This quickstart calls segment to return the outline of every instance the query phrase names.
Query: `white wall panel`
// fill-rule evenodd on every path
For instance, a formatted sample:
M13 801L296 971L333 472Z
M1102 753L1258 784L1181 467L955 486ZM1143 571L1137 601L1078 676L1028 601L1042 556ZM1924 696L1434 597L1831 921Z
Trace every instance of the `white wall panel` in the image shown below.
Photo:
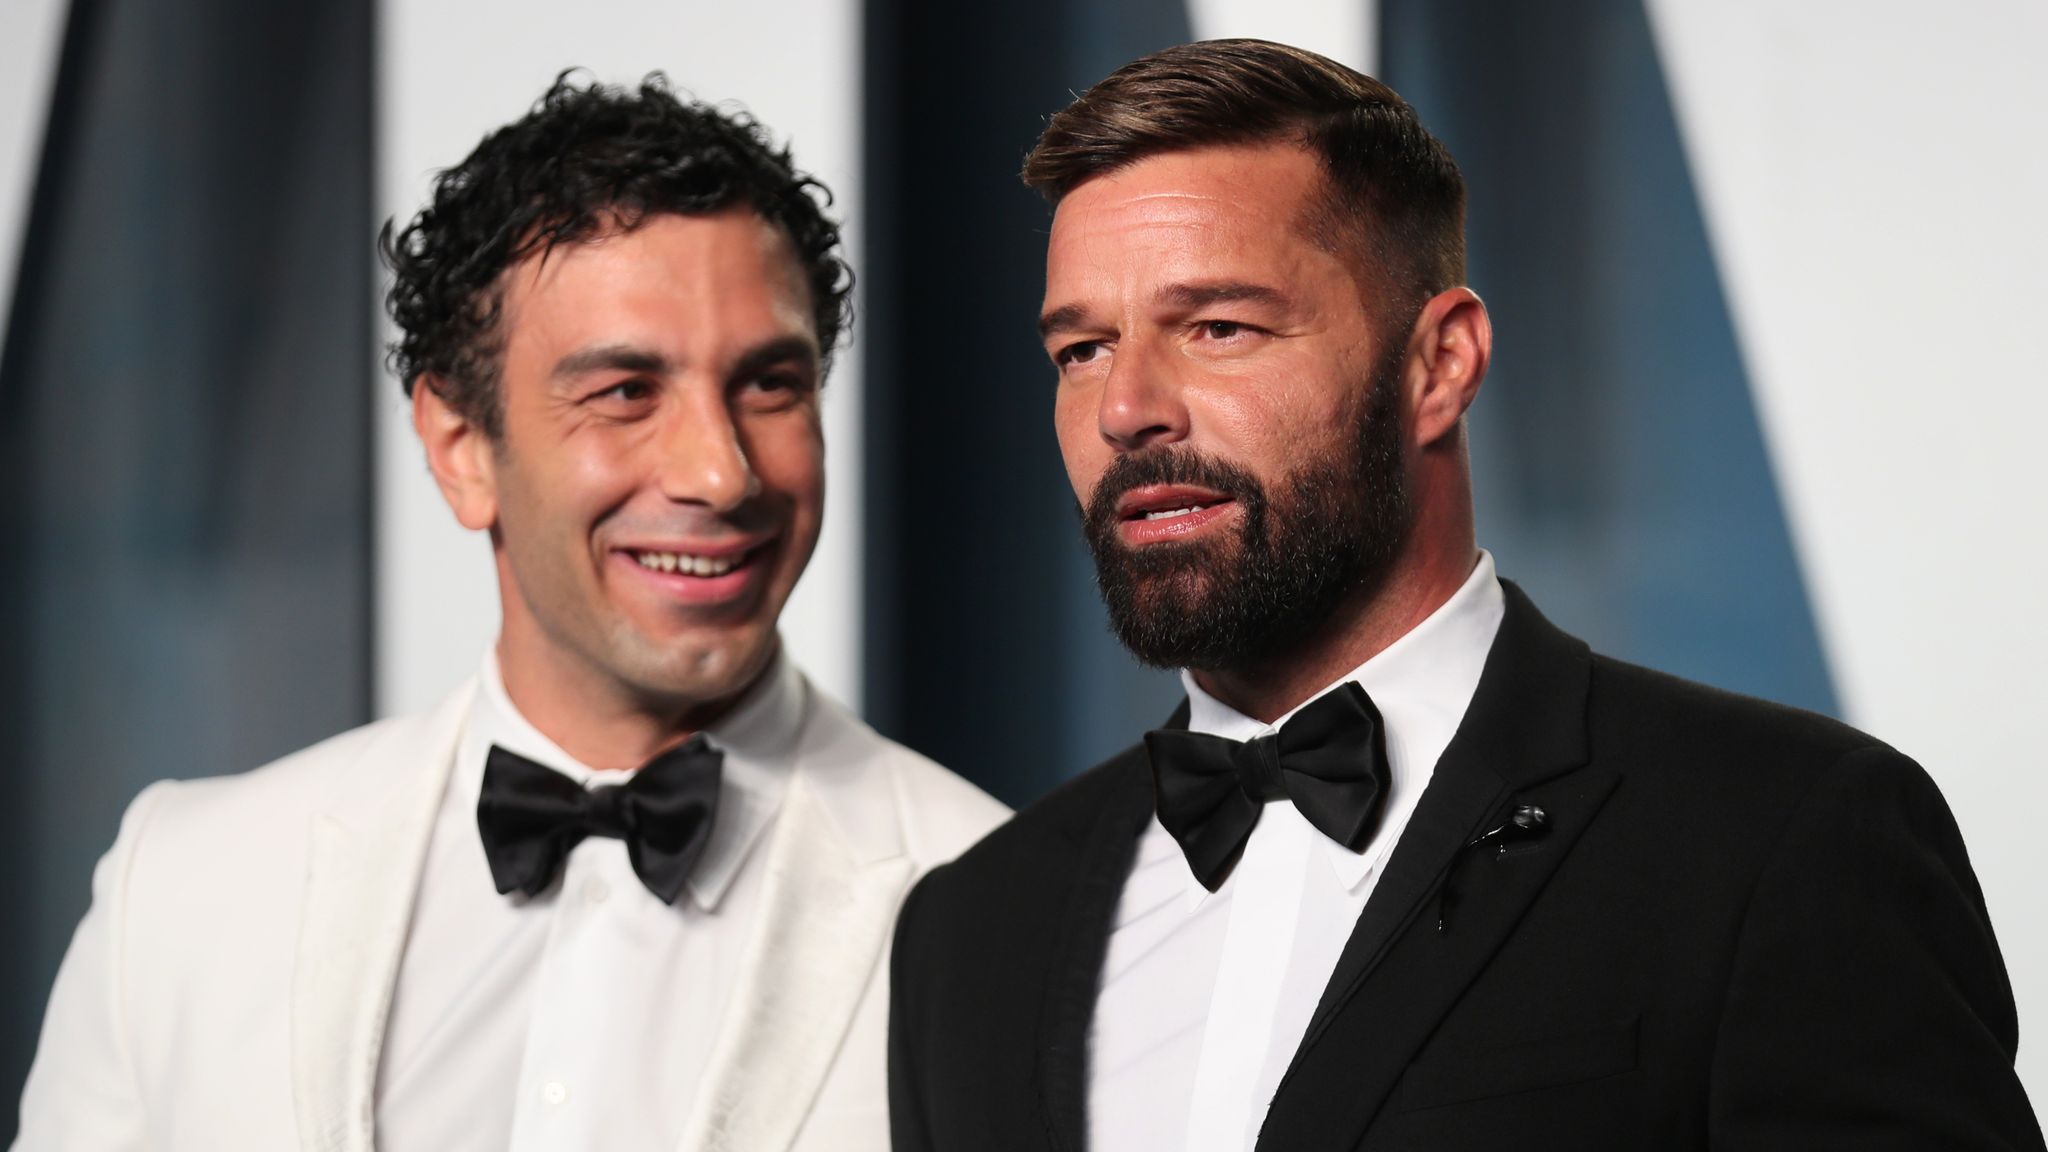
M2043 612L2040 571L2048 565L2048 392L2039 337L2048 295L2048 165L2038 121L2048 104L2048 6L2033 2L1906 3L1649 0L1650 14L1831 668L1849 718L1920 760L1941 784L1966 834L2015 983L2022 1016L2021 1072L2038 1107L2048 1096L2048 919L2041 916L2039 822L2048 805L2048 771L2038 720L2048 696L2048 612Z
M657 68L702 100L741 102L795 149L798 164L831 186L858 270L860 17L858 0L765 0L743 5L691 0L588 0L575 6L538 0L386 0L380 8L380 206L384 214L407 218L425 202L433 171L459 162L486 132L523 114L563 67L585 66L606 82L630 82ZM377 708L380 714L423 708L474 669L496 629L499 611L487 540L460 531L430 481L398 387L387 375L377 380L378 444ZM783 633L797 659L829 692L859 704L861 490L858 355L842 354L826 393L829 501L825 530L815 557L783 616Z
M0 327L9 315L21 248L55 82L69 0L8 0L0 9Z
M1377 0L1188 0L1191 26L1197 40L1245 37L1263 39L1316 51L1360 71L1372 74L1377 66Z

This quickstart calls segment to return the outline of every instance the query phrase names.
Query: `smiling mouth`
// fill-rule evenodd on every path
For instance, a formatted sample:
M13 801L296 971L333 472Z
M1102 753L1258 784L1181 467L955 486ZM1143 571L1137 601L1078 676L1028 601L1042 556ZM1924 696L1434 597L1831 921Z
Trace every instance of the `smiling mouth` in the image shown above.
M741 552L715 556L694 555L674 552L644 551L631 551L632 558L644 568L652 571L708 578L726 575L749 561L760 549L754 548Z

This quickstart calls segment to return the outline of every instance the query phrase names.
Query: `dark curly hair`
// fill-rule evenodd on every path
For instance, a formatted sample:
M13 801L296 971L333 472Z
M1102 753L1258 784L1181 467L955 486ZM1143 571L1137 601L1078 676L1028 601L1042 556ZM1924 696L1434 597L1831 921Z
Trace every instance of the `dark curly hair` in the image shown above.
M822 183L794 168L788 148L776 149L764 128L749 115L677 98L660 72L648 75L636 89L572 81L573 69L563 72L527 115L487 136L461 164L438 175L431 202L401 230L388 220L377 238L380 254L396 276L385 303L402 335L389 346L389 362L409 397L422 375L432 376L448 404L495 439L502 434L502 406L498 392L502 274L529 256L667 213L707 214L741 203L786 232L808 277L818 340L827 362L850 321L852 273L841 254L839 226L823 212L833 199Z

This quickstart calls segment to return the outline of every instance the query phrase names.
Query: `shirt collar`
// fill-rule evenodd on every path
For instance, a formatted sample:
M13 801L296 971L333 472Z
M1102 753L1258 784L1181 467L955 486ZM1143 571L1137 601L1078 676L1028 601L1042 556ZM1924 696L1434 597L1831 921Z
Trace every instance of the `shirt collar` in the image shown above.
M1189 730L1243 741L1273 732L1310 701L1348 682L1358 682L1372 699L1384 721L1391 785L1382 816L1382 827L1403 827L1469 706L1506 607L1491 555L1482 549L1470 575L1450 599L1409 632L1269 725L1242 714L1205 692L1185 669L1181 677L1189 699ZM1364 853L1353 853L1337 842L1324 840L1325 854L1345 890L1355 889L1391 849L1396 837L1376 836ZM1190 873L1190 883L1207 895Z
M774 817L787 790L807 703L808 685L790 660L779 651L769 669L749 688L735 708L702 732L710 744L724 752L718 812L709 841L686 882L694 902L705 911L714 911L748 855ZM483 769L491 746L497 745L584 784L624 784L638 769L599 772L569 755L528 721L506 694L494 644L485 657L479 678L480 689L462 740L456 767L458 794L473 808L480 794Z

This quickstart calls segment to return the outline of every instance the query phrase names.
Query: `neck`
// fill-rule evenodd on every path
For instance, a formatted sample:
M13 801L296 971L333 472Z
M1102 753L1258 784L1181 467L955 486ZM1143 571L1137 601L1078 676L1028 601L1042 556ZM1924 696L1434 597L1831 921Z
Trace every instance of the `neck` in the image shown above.
M1382 583L1345 602L1300 645L1272 657L1228 668L1189 670L1204 691L1241 714L1270 725L1407 634L1450 600L1471 574L1478 552L1468 538L1462 549L1447 549L1442 557L1398 566Z
M499 669L507 696L524 720L579 762L601 771L633 769L728 715L773 664L773 650L761 669L754 672L739 690L717 700L672 700L634 691L611 677L592 673L575 658L553 650L542 654L530 653L508 632L498 643Z

